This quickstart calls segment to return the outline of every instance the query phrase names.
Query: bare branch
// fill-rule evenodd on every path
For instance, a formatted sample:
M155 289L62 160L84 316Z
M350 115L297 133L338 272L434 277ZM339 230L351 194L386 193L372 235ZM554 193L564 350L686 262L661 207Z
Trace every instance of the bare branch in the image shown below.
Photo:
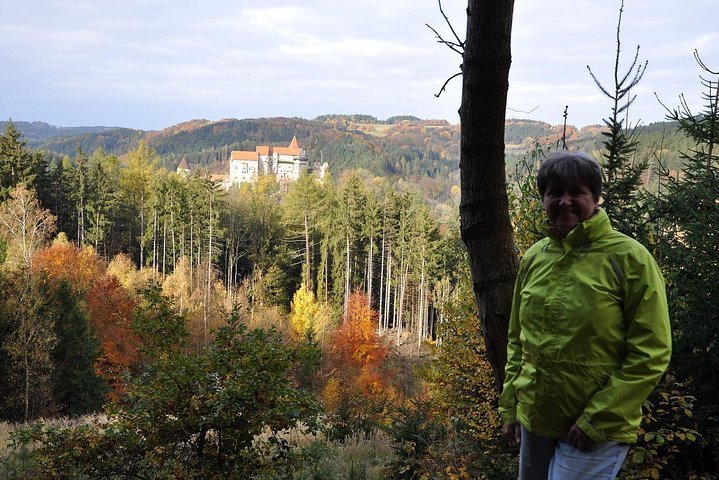
M436 38L438 43L444 44L452 50L461 55L463 55L463 50L460 50L460 48L463 48L463 45L447 41L431 26L428 24L425 25L434 32Z
M447 79L441 88L438 93L434 94L435 97L439 98L442 93L445 89L448 83L454 78L458 76L462 75L462 72L460 71Z
M528 111L522 110L514 109L510 107L506 107L506 109L511 111L513 112L529 114L541 107L539 106L537 106Z
M425 24L435 35L437 42L445 45L453 51L464 57L464 50L465 44L459 37L453 27L449 19L443 10L441 0L438 0L438 4L440 12L445 20L456 40L456 42L445 40L440 33L429 24ZM439 98L446 88L446 87L451 80L456 77L462 75L462 65L460 65L460 71L447 79L438 92L433 96Z
M462 50L464 47L464 42L459 38L452 25L446 14L444 12L442 8L441 0L438 0L439 9L456 40L457 40L457 44L462 47Z

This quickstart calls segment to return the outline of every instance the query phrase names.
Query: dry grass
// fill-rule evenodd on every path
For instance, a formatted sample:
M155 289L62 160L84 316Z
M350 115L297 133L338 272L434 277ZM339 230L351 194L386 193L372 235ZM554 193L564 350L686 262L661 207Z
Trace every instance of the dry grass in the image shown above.
M258 478L276 480L337 480L361 478L367 480L383 480L387 478L388 467L395 458L390 438L381 431L373 431L370 435L354 434L341 441L328 439L324 433L308 434L302 426L277 433L277 435L287 441L294 458L291 472L285 472L279 476L270 474ZM266 441L271 433L267 431L255 438L255 446L259 448L267 458L272 458L273 450Z
M11 452L10 444L12 432L19 428L32 426L41 423L45 425L59 427L70 427L80 425L96 425L107 422L107 416L103 414L93 414L80 417L71 418L65 417L61 417L36 420L27 424L21 423L16 423L0 422L0 459Z

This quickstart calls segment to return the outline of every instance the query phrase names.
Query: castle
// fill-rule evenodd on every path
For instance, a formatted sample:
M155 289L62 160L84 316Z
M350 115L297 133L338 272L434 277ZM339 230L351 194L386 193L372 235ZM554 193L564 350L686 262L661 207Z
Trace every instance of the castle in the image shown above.
M234 184L238 185L244 182L255 182L259 175L274 175L278 183L285 183L297 181L303 172L307 171L309 167L309 162L304 149L299 147L296 137L294 135L288 147L276 147L264 145L256 146L255 151L232 151L230 157L230 164L229 175L212 175L213 180L220 182L223 187L228 188ZM177 168L177 174L189 175L190 169L184 158ZM316 167L316 172L319 178L323 178L329 166L325 163Z

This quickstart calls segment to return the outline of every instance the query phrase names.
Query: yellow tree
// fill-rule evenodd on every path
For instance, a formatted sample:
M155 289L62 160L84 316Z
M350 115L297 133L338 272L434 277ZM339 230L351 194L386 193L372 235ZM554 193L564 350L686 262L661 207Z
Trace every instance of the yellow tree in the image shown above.
M7 263L12 266L22 268L29 267L33 253L43 246L51 235L55 232L56 224L56 217L47 210L42 208L34 191L28 189L21 184L15 187L10 194L10 198L0 205L0 233L7 243Z
M303 281L299 288L295 293L293 297L289 319L293 334L300 338L305 338L309 332L317 336L317 332L316 318L319 311L319 306L312 291L307 289Z
M163 295L173 298L179 309L180 316L184 314L185 310L191 307L192 287L191 269L189 260L186 256L182 256L177 262L173 273L166 277L162 285L162 291Z

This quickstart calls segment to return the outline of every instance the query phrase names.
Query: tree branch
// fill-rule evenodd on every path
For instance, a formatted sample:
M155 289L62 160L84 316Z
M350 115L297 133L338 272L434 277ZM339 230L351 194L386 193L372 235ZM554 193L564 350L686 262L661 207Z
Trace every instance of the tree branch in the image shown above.
M445 89L448 83L454 78L458 76L462 75L462 72L460 71L447 79L441 88L438 93L434 94L435 97L439 98L442 93Z
M458 54L463 55L463 45L448 41L443 38L433 27L428 24L425 25L434 32L436 38L438 39L437 42L445 45Z
M442 9L441 0L438 0L439 9L445 20L447 24L454 36L457 41L458 45L462 47L463 50L464 48L464 42L459 38L452 25L447 16Z

